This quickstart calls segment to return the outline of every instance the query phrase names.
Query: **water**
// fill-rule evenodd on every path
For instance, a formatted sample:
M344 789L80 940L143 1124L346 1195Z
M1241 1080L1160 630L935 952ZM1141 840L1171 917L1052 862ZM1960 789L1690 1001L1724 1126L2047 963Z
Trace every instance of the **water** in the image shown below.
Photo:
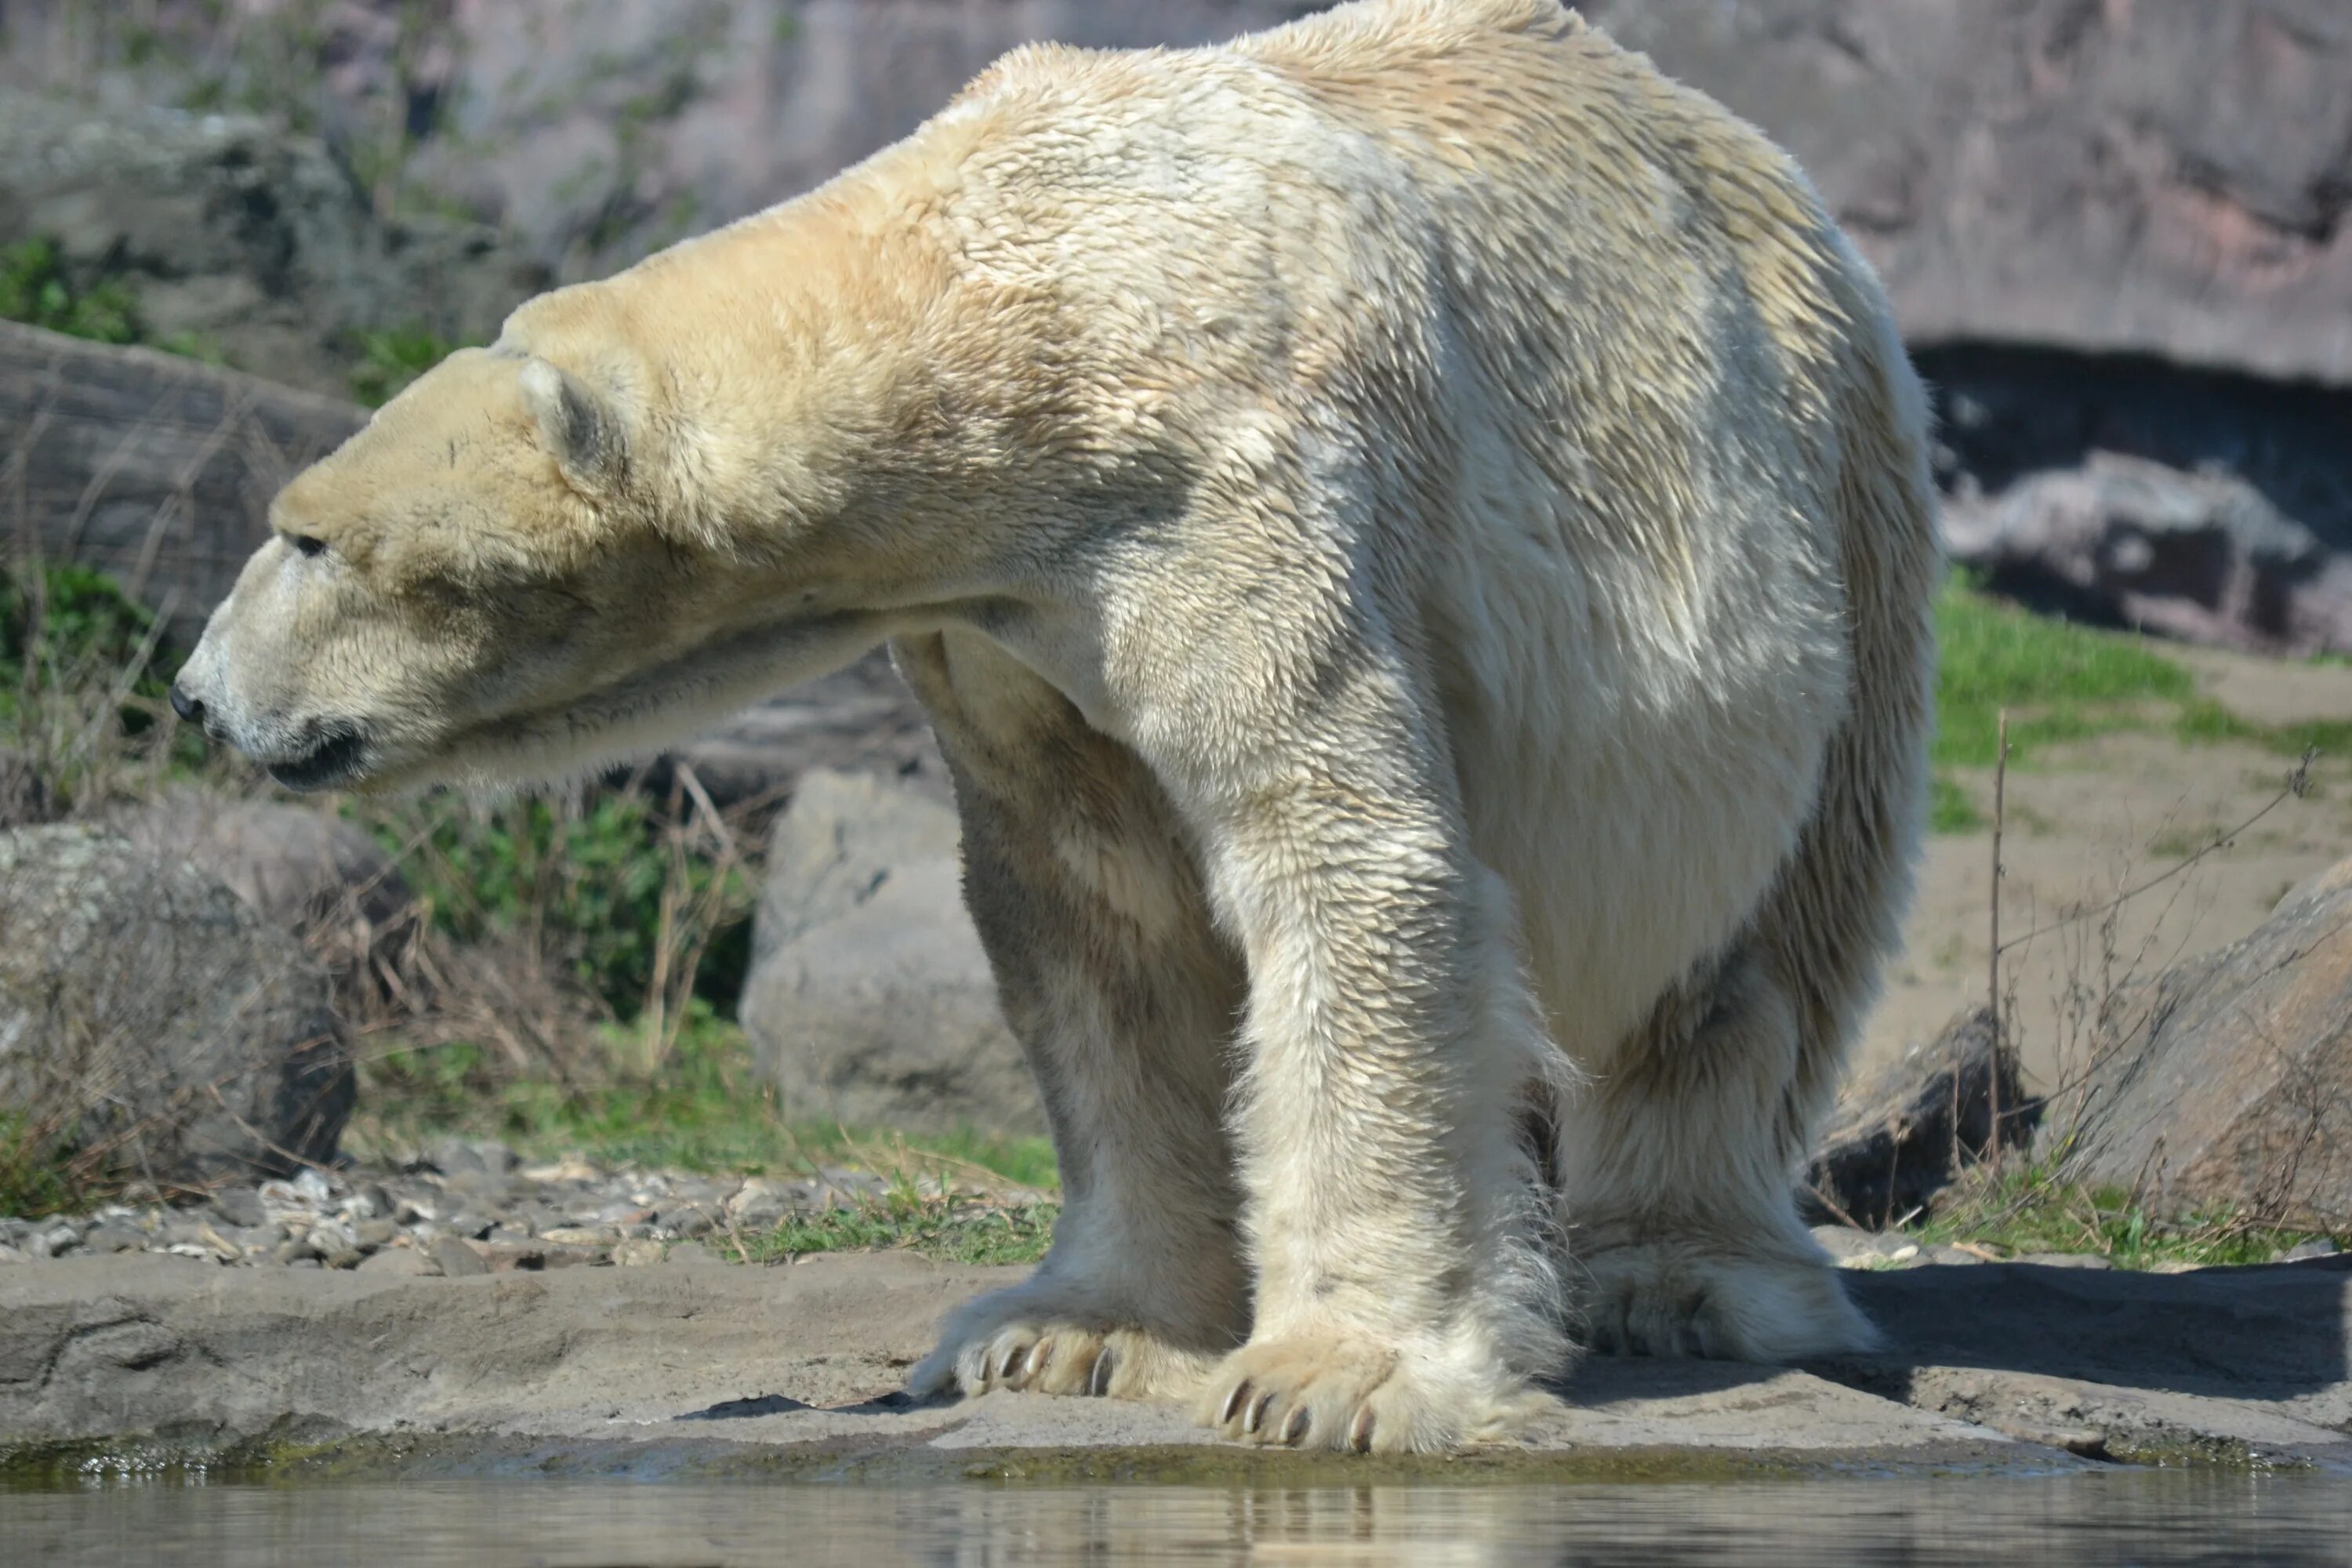
M403 1568L712 1568L742 1564L1055 1568L1062 1564L1394 1564L1427 1568L1541 1564L1568 1568L1653 1564L2340 1564L2352 1563L2352 1480L2307 1476L2123 1470L2032 1479L1874 1479L1622 1486L1386 1486L1290 1489L1172 1486L1055 1487L972 1482L913 1486L510 1481L262 1486L108 1482L76 1490L0 1492L0 1563L58 1568L121 1563L255 1568L398 1564Z

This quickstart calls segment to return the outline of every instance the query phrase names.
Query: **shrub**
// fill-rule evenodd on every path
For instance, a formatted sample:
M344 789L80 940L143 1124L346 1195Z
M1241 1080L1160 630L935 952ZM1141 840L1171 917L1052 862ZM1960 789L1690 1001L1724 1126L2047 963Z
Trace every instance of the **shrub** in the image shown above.
M127 344L142 341L142 330L132 296L119 279L105 278L77 290L65 274L54 242L37 237L0 249L0 318L104 343Z

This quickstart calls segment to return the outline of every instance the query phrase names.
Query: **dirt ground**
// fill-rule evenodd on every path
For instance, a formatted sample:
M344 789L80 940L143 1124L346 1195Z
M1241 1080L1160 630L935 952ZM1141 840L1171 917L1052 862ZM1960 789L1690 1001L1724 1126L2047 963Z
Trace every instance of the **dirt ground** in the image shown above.
M247 1458L351 1478L423 1466L447 1473L845 1476L887 1481L984 1474L992 1455L1094 1452L1110 1461L1071 1477L1270 1481L1282 1475L1259 1456L1222 1448L1180 1406L1000 1393L956 1404L913 1405L898 1391L948 1309L1022 1274L887 1254L823 1256L768 1269L696 1261L428 1279L331 1270L233 1269L173 1256L90 1257L0 1270L0 1477L145 1447L151 1468L163 1444L258 1445ZM2017 1263L1849 1272L1850 1289L1889 1340L1882 1353L1793 1368L1594 1356L1559 1391L1565 1398L1496 1459L1549 1479L1620 1475L1637 1458L1651 1477L1719 1475L1728 1464L1848 1474L1987 1468L2047 1474L2093 1458L2352 1469L2352 1386L2345 1372L2352 1260L2333 1258L2160 1276Z
M2003 848L2002 942L2032 937L2004 953L2001 989L2012 994L2024 1070L2045 1090L2079 1069L2087 1047L2086 1015L2115 986L2244 937L2295 883L2352 854L2352 759L2324 757L2313 766L2308 796L2284 801L2230 845L2122 905L2108 933L2100 912L2120 893L2172 869L2217 834L2250 819L2278 795L2294 760L2244 743L2187 744L2164 732L2123 732L2042 752L2008 772ZM1930 838L1903 953L1889 968L1885 994L1861 1038L1856 1067L1869 1068L1930 1037L1958 1011L1987 995L1991 837L1990 829ZM2352 718L2352 667L2278 663L2238 655L2167 648L2197 673L2202 689L2238 716L2267 724ZM1990 770L1964 770L1957 777L1990 821L1994 781Z

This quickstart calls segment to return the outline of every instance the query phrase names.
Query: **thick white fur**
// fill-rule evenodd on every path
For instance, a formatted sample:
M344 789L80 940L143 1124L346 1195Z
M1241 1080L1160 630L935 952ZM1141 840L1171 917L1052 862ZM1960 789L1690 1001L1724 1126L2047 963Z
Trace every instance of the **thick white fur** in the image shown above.
M1583 1339L1626 1351L1785 1359L1868 1340L1791 1208L1788 1184L1906 898L1922 777L1935 554L1921 400L1876 287L1793 167L1753 132L1542 0L1370 0L1223 48L1129 56L1036 48L1008 57L919 133L807 197L517 312L499 347L437 369L280 499L279 526L326 549L264 548L182 677L215 731L300 776L321 735L347 737L346 783L541 776L664 738L886 637L936 721L965 820L968 895L1052 1116L1069 1205L1035 1277L960 1313L914 1385L1195 1397L1206 1420L1255 1441L1432 1450L1507 1432Z

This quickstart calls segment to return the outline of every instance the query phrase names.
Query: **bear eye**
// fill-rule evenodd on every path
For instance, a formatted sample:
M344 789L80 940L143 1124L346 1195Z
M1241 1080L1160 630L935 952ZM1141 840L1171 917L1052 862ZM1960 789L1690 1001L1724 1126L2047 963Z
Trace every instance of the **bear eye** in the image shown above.
M299 534L286 534L285 538L302 557L314 558L323 553L327 548L326 541L317 537Z

